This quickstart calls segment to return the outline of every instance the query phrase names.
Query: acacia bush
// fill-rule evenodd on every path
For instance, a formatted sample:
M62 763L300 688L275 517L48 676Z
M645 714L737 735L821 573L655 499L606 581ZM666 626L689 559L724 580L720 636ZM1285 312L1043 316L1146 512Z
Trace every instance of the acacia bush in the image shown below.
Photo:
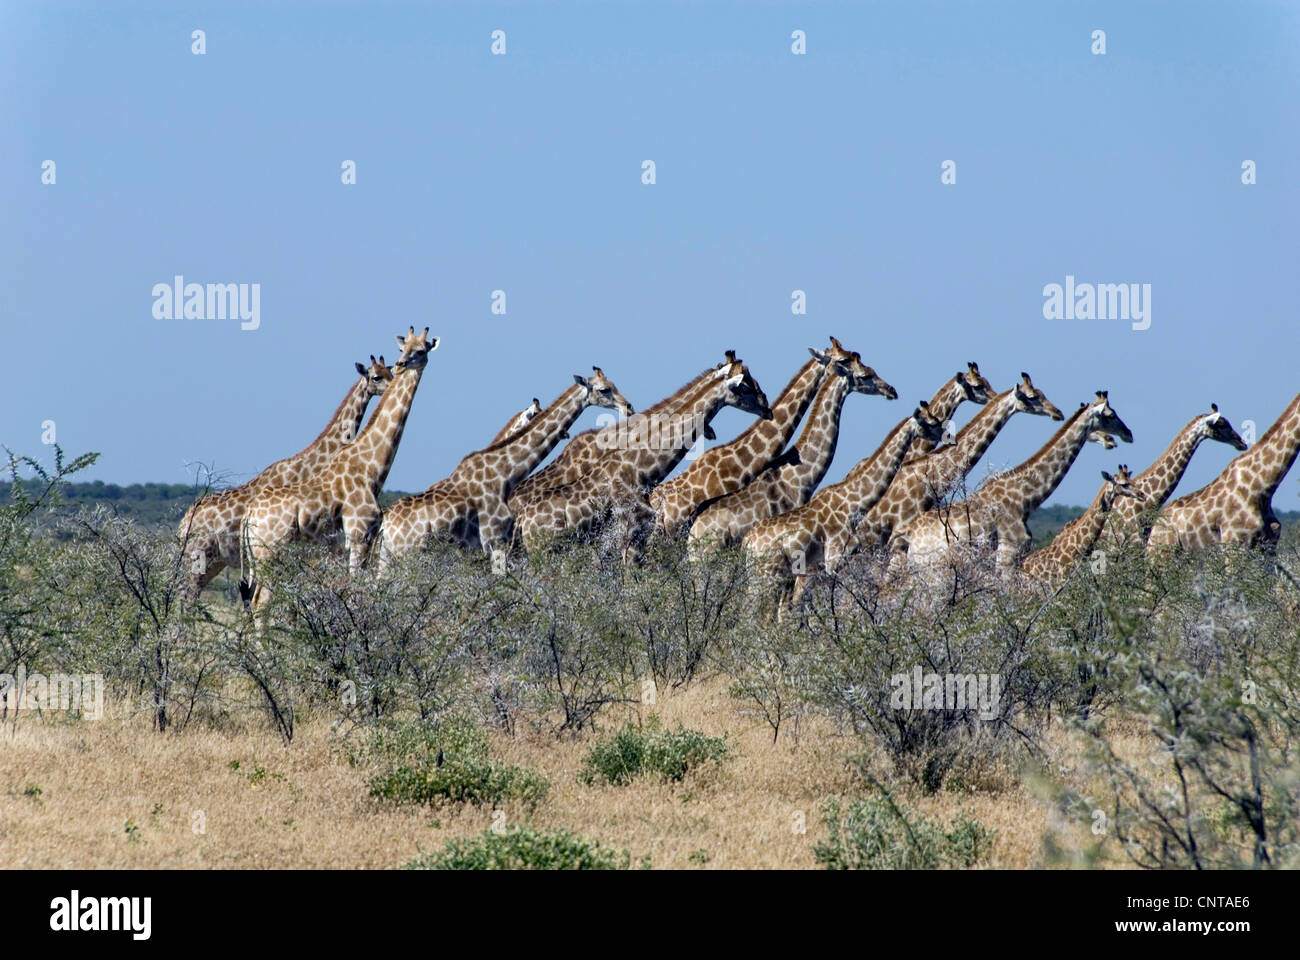
M662 781L682 781L689 772L708 767L718 769L730 753L726 740L681 727L671 731L662 730L656 717L643 725L628 724L612 737L595 744L586 756L580 778L583 782L625 785L642 776L653 776Z
M1279 579L1274 560L1260 553L1229 549L1187 554L1177 553L1146 568L1146 590L1134 601L1139 610L1114 624L1121 642L1109 662L1106 683L1112 702L1106 710L1073 718L1073 728L1083 747L1083 766L1077 778L1052 783L1047 789L1062 814L1087 828L1091 843L1084 848L1054 847L1056 857L1090 863L1115 857L1148 868L1294 867L1300 864L1300 700L1300 627L1293 594Z
M833 734L863 774L931 792L956 783L993 788L1028 777L1040 783L1054 811L1084 832L1047 838L1070 863L1117 859L1151 867L1296 865L1300 734L1300 536L1289 526L1274 553L1210 550L1148 558L1139 545L1104 547L1104 563L1083 563L1058 590L1003 579L986 554L960 550L928 580L897 580L880 554L867 553L813 580L800 608L774 620L765 588L737 550L690 562L678 540L651 540L641 564L622 565L591 543L559 544L494 570L485 557L446 543L353 579L340 555L316 546L295 546L257 572L272 589L265 633L255 631L246 612L211 589L194 602L186 598L183 552L174 535L100 508L52 513L62 483L94 457L66 461L57 449L53 469L10 456L11 494L0 505L0 670L103 674L110 696L148 715L157 730L266 722L290 739L303 715L328 718L355 762L366 764L380 794L399 800L540 803L543 780L492 763L485 730L578 737L651 706L647 691L721 677L740 708L798 742L808 721ZM583 774L598 782L625 782L639 770L670 778L722 762L725 753L710 737L631 726L596 744ZM998 678L995 703L899 703L896 682L919 669L923 676ZM1062 764L1063 735L1073 751Z
M886 790L877 794L855 801L844 811L836 799L827 800L823 806L823 818L828 835L826 840L815 845L813 851L814 859L825 868L833 870L868 869L915 869L970 868L987 859L994 835L977 820L958 817L947 830L897 802Z
M488 831L467 840L449 839L441 851L424 853L406 864L404 869L471 870L622 870L631 867L631 855L627 850L615 851L563 829L548 831L520 825L500 833Z

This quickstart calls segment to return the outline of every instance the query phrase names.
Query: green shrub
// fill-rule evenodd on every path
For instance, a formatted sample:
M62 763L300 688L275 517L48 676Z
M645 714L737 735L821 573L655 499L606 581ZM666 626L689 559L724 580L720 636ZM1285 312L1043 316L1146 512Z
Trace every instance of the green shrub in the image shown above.
M458 715L452 715L433 721L394 722L375 726L362 745L347 747L348 760L354 765L369 763L385 763L391 766L419 763L443 753L444 759L463 760L486 760L489 752L488 738L482 727L469 718Z
M608 870L628 869L631 859L628 850L614 851L565 830L545 831L527 827L517 827L500 834L488 831L467 840L452 839L447 841L442 851L422 854L406 864L404 869L475 870Z
M549 781L528 768L503 765L489 758L487 735L469 719L451 716L435 723L411 723L390 725L375 731L366 745L351 755L353 762L367 761L382 764L383 769L369 780L370 795L397 803L444 803L498 804L507 801L521 801L532 811L549 793Z
M814 859L828 869L927 869L972 867L987 856L993 836L978 820L960 819L954 821L947 833L937 824L899 805L886 793L853 802L843 816L838 801L831 799L824 804L823 816L828 832L827 840L814 846Z
M602 783L624 786L641 775L653 775L664 781L681 781L689 771L711 764L718 768L730 753L725 738L712 737L696 731L680 727L675 731L662 731L656 721L652 719L646 726L627 725L610 739L597 744L590 750L584 762L581 778L585 784Z
M1082 746L1082 761L1071 777L1059 774L1041 790L1080 831L1045 838L1049 857L1056 862L1090 865L1117 860L1150 869L1294 868L1300 864L1300 786L1294 751L1300 732L1300 641L1295 594L1284 588L1268 555L1226 547L1220 551L1180 552L1145 569L1148 584L1134 613L1114 619L1115 647L1102 680L1108 689L1109 709L1070 717Z
M370 779L370 791L373 796L399 803L445 803L499 804L506 801L520 801L532 811L549 793L549 781L529 768L503 765L490 760L445 760L441 765L427 763L400 766Z

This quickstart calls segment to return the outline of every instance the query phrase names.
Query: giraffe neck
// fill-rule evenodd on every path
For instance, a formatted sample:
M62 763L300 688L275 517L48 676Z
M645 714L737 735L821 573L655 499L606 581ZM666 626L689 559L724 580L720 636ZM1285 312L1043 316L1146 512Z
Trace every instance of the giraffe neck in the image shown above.
M1057 487L1082 449L1095 425L1090 407L1081 407L1072 415L1047 444L1026 462L985 485L991 495L1018 510L1025 520Z
M1182 478L1195 452L1206 436L1200 428L1204 415L1195 418L1178 433L1165 451L1155 462L1135 478L1132 486L1147 497L1144 506L1161 505L1167 500Z
M901 465L904 457L917 432L916 420L912 415L899 422L875 452L852 468L844 480L833 487L836 512L848 515L850 524L856 523L860 516L882 497Z
M932 455L933 458L945 458L947 469L942 470L941 485L946 486L965 476L983 456L1000 431L1018 410L1014 388L999 395L983 407L980 411L958 434L954 445Z
M607 426L586 431L571 440L557 460L523 482L520 487L552 487L576 480L596 462L610 455L628 454L628 441L638 430L644 433L648 424L669 417L679 406L708 385L718 372L717 368L709 368L672 394L645 410Z
M742 465L741 484L746 483L786 446L800 421L808 410L826 375L827 365L811 358L795 375L772 407L773 419L769 421L760 419L753 423L732 442L708 449L677 479L687 484L694 482L694 478L710 475L717 464L732 462Z
M671 413L663 413L657 418L649 418L642 424L644 431L635 426L631 436L632 446L630 452L635 465L636 485L643 488L657 484L674 469L723 406L726 389L725 378L715 376L705 380L699 389L688 395L678 409Z
M796 444L800 461L797 465L788 466L781 471L781 477L797 502L805 502L822 481L828 471L837 447L843 405L850 390L850 378L832 374L821 385Z
M506 478L507 489L511 488L531 472L554 448L590 403L590 395L585 388L575 383L533 419L523 432L513 438L502 447L509 452L510 471Z
M528 425L531 420L527 419L527 411L523 411L515 415L493 438L488 445L490 447L494 446L511 437Z
M1065 527L1056 539L1061 541L1060 558L1069 566L1085 555L1089 554L1100 537L1111 511L1114 498L1111 487L1108 482L1101 489L1085 512ZM1052 548L1057 544L1054 540Z
M325 427L314 441L291 459L297 463L302 477L308 476L327 464L341 449L355 439L370 398L367 375L363 375L354 383Z
M642 412L646 415L670 415L687 403L693 395L710 385L718 373L718 367L710 367L671 394Z
M424 365L414 368L405 368L395 374L361 435L333 462L348 470L359 472L375 495L381 491L393 462L411 406L414 395L424 370Z
M1239 455L1230 466L1232 482L1246 487L1252 496L1266 503L1270 501L1277 488L1294 463L1300 450L1300 395L1297 395L1282 414L1250 450Z
M929 413L945 424L954 414L966 397L966 392L955 375L935 393L929 404ZM935 449L940 441L918 436L913 443L904 462L912 462L926 455Z

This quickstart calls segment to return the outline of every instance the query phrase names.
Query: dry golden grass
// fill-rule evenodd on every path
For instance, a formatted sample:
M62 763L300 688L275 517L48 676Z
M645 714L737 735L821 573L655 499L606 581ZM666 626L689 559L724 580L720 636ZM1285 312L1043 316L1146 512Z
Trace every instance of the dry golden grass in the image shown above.
M398 807L369 798L365 770L348 765L323 721L303 724L289 745L268 730L226 734L193 726L182 734L157 736L141 718L127 719L109 712L99 722L59 723L24 714L15 727L5 723L0 751L0 837L9 867L58 868L392 868L452 837L472 836L490 826L493 811L471 807ZM825 797L851 799L864 793L864 782L847 759L857 742L806 724L797 742L785 734L773 745L769 728L728 697L724 681L709 681L661 698L657 711L666 727L684 725L729 739L735 753L720 771L668 785L642 779L626 787L586 786L577 777L593 737L561 741L545 735L493 736L494 755L505 762L535 767L551 780L552 791L531 819L539 828L563 827L650 860L655 868L700 868L691 853L707 851L706 868L813 868L812 845L825 834L818 813ZM959 814L977 818L996 833L989 866L1011 868L1042 866L1042 837L1048 829L1048 809L1010 774L973 792L922 797L900 789L902 799L945 825ZM792 827L797 810L806 816L807 832L800 836ZM505 808L509 823L526 817L525 810ZM606 732L622 719L613 714L603 718ZM205 821L202 834L192 828L198 810Z

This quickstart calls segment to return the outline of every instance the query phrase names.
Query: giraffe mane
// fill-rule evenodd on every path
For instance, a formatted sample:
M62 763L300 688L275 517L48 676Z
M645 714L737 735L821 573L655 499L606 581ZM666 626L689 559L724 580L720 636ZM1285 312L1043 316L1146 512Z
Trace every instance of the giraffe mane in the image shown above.
M342 399L331 416L329 420L321 431L304 450L316 445L322 441L326 434L330 432L336 421L341 415L344 407L347 405L352 395L352 391L358 384L354 383L353 386ZM364 381L369 376L368 372L360 377ZM382 401L384 395L380 394L380 400ZM362 430L357 430L358 437Z
M1300 394L1289 403L1283 411L1259 438L1249 451L1244 451L1241 456L1265 445L1269 441L1283 428L1283 422L1288 419L1288 415L1300 400Z
M1089 408L1085 404L1071 414L1049 440L1040 447L1030 458L1013 468L989 478L989 481L1007 479L1022 475L1037 466L1046 455L1085 412Z
M517 442L526 434L535 429L540 429L538 425L545 413L565 396L570 391L579 387L575 384L566 389L549 404L541 409L531 420L517 431L498 441L466 455L461 462L479 454L495 450Z
M686 396L701 386L701 381L710 375L716 373L719 367L713 366L706 369L685 383L674 392L657 403L647 408L643 413L648 414L662 412L662 408L669 406L675 406Z
M847 482L870 470L879 458L883 456L890 441L896 434L900 430L914 419L914 414L909 414L888 431L885 438L873 453L850 469L841 483Z
M1170 456L1185 434L1207 416L1206 414L1198 414L1180 428L1160 455L1140 473L1132 478L1134 484L1149 476L1154 469L1163 463Z

